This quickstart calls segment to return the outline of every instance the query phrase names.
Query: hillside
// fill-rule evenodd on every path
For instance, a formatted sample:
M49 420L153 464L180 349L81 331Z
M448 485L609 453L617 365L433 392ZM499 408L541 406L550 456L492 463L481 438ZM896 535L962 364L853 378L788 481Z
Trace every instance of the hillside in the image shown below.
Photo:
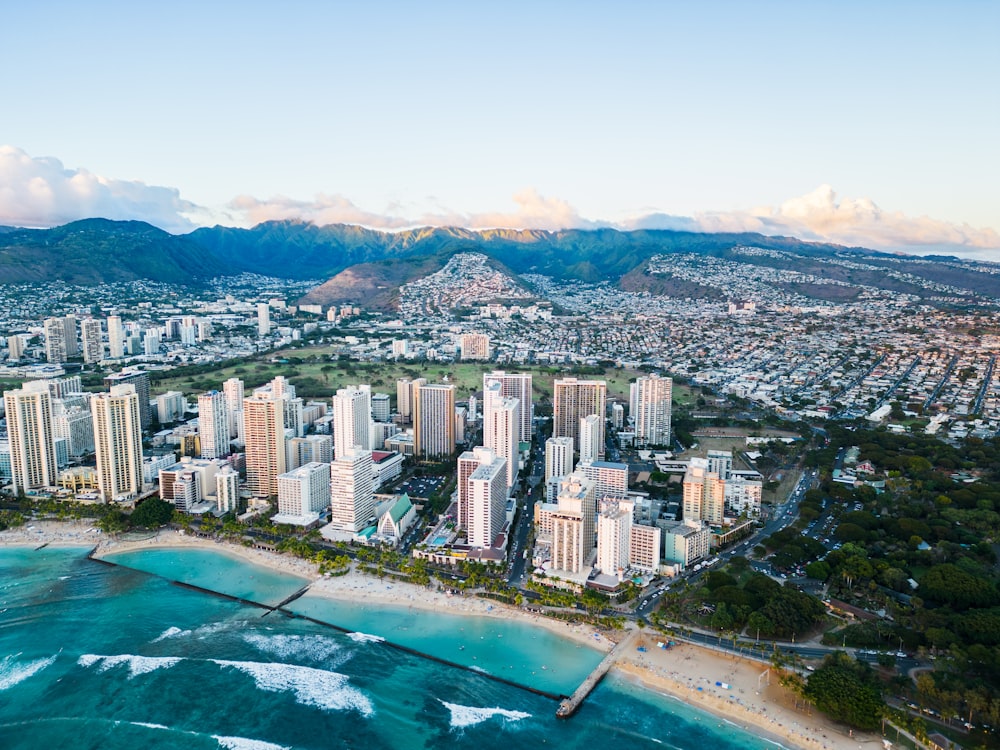
M49 281L56 279L76 284L89 284L147 279L171 283L192 283L226 273L225 266L209 252L186 237L173 235L143 222L117 222L101 219L90 219L74 222L57 228L40 230L22 229L0 232L0 283Z
M732 278L766 277L772 289L780 288L806 299L845 300L855 298L865 289L879 289L931 299L975 302L976 298L1000 299L1000 275L994 266L949 257L919 258L755 234L705 234L664 230L619 231L614 229L549 231L496 229L422 228L390 233L347 225L318 226L303 222L268 222L249 229L218 227L203 228L182 236L171 235L145 223L89 219L46 230L0 229L0 283L40 281L54 278L80 284L146 279L172 283L190 283L221 275L247 272L292 279L330 279L304 299L324 304L353 303L383 309L394 306L398 287L440 269L457 253L481 253L507 275L542 274L559 280L610 281L627 290L689 298L714 299L732 296ZM703 271L716 267L715 280L710 282Z
M447 260L442 255L401 260L383 260L378 262L357 264L342 271L321 285L313 289L298 302L302 304L307 303L329 306L344 304L361 305L368 309L386 311L395 309L398 298L399 288L410 281L429 275L443 268Z

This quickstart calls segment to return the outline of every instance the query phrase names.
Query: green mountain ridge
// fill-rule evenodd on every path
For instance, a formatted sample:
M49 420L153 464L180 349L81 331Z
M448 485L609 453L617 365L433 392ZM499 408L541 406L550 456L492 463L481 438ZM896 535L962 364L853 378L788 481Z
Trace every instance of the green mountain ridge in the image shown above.
M682 253L715 257L925 296L929 295L912 277L931 280L966 290L966 294L1000 298L1000 274L982 272L956 258L940 257L932 260L851 247L749 233L703 233L669 230L574 229L555 231L500 229L479 230L427 227L391 232L344 224L321 226L301 221L271 221L247 229L217 226L198 229L186 235L171 235L146 223L89 219L50 229L19 229L0 231L0 283L57 279L83 284L140 279L192 284L211 277L247 272L292 279L328 279L324 290L309 298L329 302L372 302L378 307L389 303L399 285L436 270L457 252L480 252L513 274L538 273L562 280L611 281L626 289L695 297L716 297L717 293L694 283L647 275L646 265L652 256ZM786 254L736 255L734 247L753 246ZM807 284L799 288L821 298L832 291ZM363 300L352 285L368 290ZM829 261L847 258L853 265ZM333 281L348 268L352 273Z

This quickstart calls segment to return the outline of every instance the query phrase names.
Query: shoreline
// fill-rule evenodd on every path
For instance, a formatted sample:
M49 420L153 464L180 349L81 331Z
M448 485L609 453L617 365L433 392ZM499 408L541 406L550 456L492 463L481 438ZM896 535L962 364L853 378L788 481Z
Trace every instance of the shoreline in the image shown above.
M656 642L667 637L649 631L640 637L647 651L622 654L611 671L645 690L675 699L789 750L851 750L881 747L881 738L871 734L848 736L843 728L821 714L798 711L785 690L775 683L757 689L759 680L767 665L727 655L684 642L667 649L658 649ZM605 654L616 644L618 634L597 630L594 626L568 623L474 596L452 595L395 579L382 579L354 570L343 576L321 577L315 564L290 555L186 535L179 531L162 531L146 540L118 541L96 530L91 523L48 521L0 532L0 547L35 547L40 546L94 548L93 557L99 559L136 550L194 548L214 550L309 582L309 592L328 600L370 604L466 617L486 617L526 623ZM715 685L717 681L730 686L727 691Z

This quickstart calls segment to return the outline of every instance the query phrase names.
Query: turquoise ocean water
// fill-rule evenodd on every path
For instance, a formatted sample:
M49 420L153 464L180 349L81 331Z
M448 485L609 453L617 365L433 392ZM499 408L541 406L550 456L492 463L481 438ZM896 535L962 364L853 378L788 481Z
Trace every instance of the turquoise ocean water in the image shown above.
M770 748L774 745L683 704L611 677L603 682L571 720L555 719L555 700L484 677L478 669L551 693L570 693L601 657L600 653L526 624L327 601L307 595L290 605L298 612L355 631L348 634L298 618L291 618L174 585L152 573L274 605L303 586L304 580L270 571L214 551L150 550L119 555L112 559L130 567L111 567L86 559L83 549L0 549L0 749L12 748L231 748L235 750L275 750L279 748L477 748L676 748L680 750ZM380 638L473 668L464 670L396 649Z

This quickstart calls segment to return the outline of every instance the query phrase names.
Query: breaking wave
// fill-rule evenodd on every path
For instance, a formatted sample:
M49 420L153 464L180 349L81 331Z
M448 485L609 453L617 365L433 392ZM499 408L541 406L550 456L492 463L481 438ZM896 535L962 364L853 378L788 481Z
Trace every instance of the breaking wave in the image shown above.
M324 661L329 659L341 650L341 645L334 638L318 635L267 635L256 633L245 633L242 638L249 644L261 651L284 659L305 657L318 661Z
M6 690L25 680L54 663L56 656L22 662L16 661L16 655L9 655L0 660L0 691Z
M284 746L264 741L237 737L232 737L213 735L211 736L217 741L221 747L227 750L291 750L290 746Z
M475 725L496 716L502 717L506 721L515 721L532 717L529 713L498 708L490 708L472 707L449 703L442 700L441 703L451 711L450 728L457 729Z
M374 711L371 701L360 691L348 685L348 678L342 674L303 666L284 664L218 660L211 660L220 666L234 668L253 677L259 689L274 692L294 692L297 701L301 704L328 710L355 710L365 716L370 716Z
M129 679L158 670L172 667L181 661L181 657L151 657L127 654L119 655L104 655L84 654L79 657L78 664L84 667L98 666L100 673L125 663L129 669Z
M361 643L371 643L384 642L384 638L380 636L367 634L360 632L352 632L347 634L347 637L356 642Z

